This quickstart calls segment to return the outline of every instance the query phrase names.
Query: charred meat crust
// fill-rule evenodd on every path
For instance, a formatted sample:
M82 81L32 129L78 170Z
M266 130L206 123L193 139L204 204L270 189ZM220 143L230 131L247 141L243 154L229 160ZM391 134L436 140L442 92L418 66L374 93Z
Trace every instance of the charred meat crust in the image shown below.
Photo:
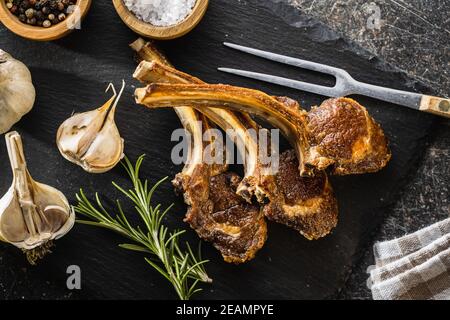
M240 178L236 173L228 172L210 178L209 184L210 190L208 201L201 203L196 201L189 209L185 220L194 229L201 238L212 243L221 253L225 261L238 264L253 259L256 253L265 243L267 236L267 228L264 216L259 206L246 203L245 200L236 194L236 189L240 182Z
M310 146L318 156L310 161L313 165L317 165L317 158L328 159L332 164L332 173L337 175L356 174L378 171L386 165L390 159L391 155L386 138L381 128L369 114L365 108L355 101L349 98L335 98L324 101L320 107L313 107L308 114L307 123L308 139Z
M300 232L302 235L311 240L320 238L330 233L333 228L337 225L338 217L338 209L337 202L327 176L325 172L319 172L313 177L301 177L298 173L298 161L294 150L289 150L281 154L279 171L276 175L276 183L278 191L273 200L263 208L265 216L269 219L276 222L284 224Z

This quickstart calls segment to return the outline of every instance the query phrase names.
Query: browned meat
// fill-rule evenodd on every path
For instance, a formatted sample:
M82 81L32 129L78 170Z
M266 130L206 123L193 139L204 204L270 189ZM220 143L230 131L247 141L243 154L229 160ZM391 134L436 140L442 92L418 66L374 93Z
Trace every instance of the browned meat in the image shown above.
M236 190L241 180L239 176L234 173L229 172L215 176L210 178L210 195L209 200L203 203L194 203L189 209L185 221L189 223L202 239L210 242L220 251L226 262L235 263L242 263L247 261L253 259L256 253L265 243L267 236L267 228L263 213L259 206L249 204L241 197L236 194Z
M311 240L320 238L330 233L332 229L336 226L338 219L338 208L336 199L326 174L324 171L319 172L313 177L301 177L298 173L298 161L294 150L290 150L281 154L279 171L276 175L276 181L277 191L272 197L270 203L263 207L265 216L271 220L284 224L300 232L302 235Z
M310 163L317 167L322 167L329 163L332 168L332 173L340 175L371 172L377 171L385 166L392 156L387 145L387 140L381 128L368 113L367 110L355 101L349 98L336 98L324 101L320 107L313 107L308 114L307 126L311 158Z
M315 175L311 177L303 177L298 174L298 160L294 150L288 150L280 155L280 161L279 170L272 181L267 180L271 185L269 189L274 191L270 194L270 202L264 208L264 213L267 218L278 223L284 224L298 231L308 239L313 240L323 237L330 233L336 226L338 221L338 205L331 185L325 171L317 171ZM298 102L287 97L274 97L280 102L292 110L302 110Z
M336 201L333 194L332 189L324 172L317 173L315 177L307 178L301 178L298 171L292 170L292 165L298 162L295 157L295 153L289 152L280 158L282 171L276 177L270 174L262 174L265 167L258 162L258 147L257 142L245 137L245 130L249 128L259 130L259 126L245 113L236 113L216 108L209 107L199 109L213 121L220 125L224 130L231 129L241 132L242 137L241 142L245 143L245 147L249 155L250 163L246 163L246 175L239 185L237 193L249 201L251 193L247 192L243 194L240 190L251 190L256 187L254 194L258 195L265 194L259 200L269 199L270 204L264 207L264 212L268 218L274 221L285 224L297 230L309 239L315 239L327 235L336 224L338 212ZM144 79L148 82L179 83L202 83L199 79L169 67L163 66L155 62L141 62L134 75L138 79ZM287 97L275 97L273 98L294 112L300 112L301 108L297 102ZM290 189L291 195L298 191L303 191L294 202L289 202L286 191ZM287 172L291 175L283 182ZM317 189L321 192L316 194Z

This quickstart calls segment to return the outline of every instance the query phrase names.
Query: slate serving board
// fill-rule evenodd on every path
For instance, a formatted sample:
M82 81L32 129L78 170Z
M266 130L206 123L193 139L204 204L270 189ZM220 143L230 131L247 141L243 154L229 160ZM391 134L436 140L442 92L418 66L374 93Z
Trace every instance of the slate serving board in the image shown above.
M99 106L108 98L103 92L109 82L119 85L123 78L128 84L117 112L117 123L126 142L126 153L132 160L144 152L147 156L141 173L153 183L165 176L173 177L181 168L172 164L169 154L175 142L170 142L171 132L181 126L173 110L150 111L134 104L132 94L137 83L131 76L136 65L128 45L137 38L119 19L110 1L95 1L81 29L62 40L51 43L35 43L21 39L0 26L0 47L30 66L37 92L35 108L15 127L23 136L29 168L35 179L59 187L74 204L75 194L81 186L91 196L95 190L113 200L118 196L109 182L128 183L123 170L119 167L104 175L90 175L63 159L54 144L57 127L74 112L86 111ZM365 244L384 217L385 209L395 201L395 197L414 165L415 159L423 150L423 143L435 119L431 116L367 98L356 97L381 124L389 138L394 158L386 169L376 174L332 178L340 209L340 221L333 234L319 241L309 242L295 232L280 225L269 223L269 238L266 245L250 263L238 267L224 263L216 250L208 244L203 244L204 256L212 261L206 266L214 282L196 297L200 299L318 299L334 297L345 282L350 266L360 256L359 248ZM205 18L193 32L183 38L163 44L168 56L178 68L212 83L227 83L260 89L275 95L286 95L296 99L306 108L322 101L323 97L222 74L215 70L219 65L280 74L308 81L319 81L330 84L332 80L310 72L290 68L232 51L220 45L225 40L342 67L359 80L400 89L410 89L412 81L379 61L356 53L351 46L338 37L329 37L329 29L316 25L297 28L289 25L286 19L296 14L291 7L266 1L237 1L213 0ZM141 255L120 249L116 245L123 242L122 238L110 232L76 224L70 234L58 241L53 253L35 267L29 266L20 251L8 245L0 244L0 299L28 298L85 299L176 299L174 291L162 277L148 266ZM167 182L158 191L155 200L166 205L176 203L166 221L173 228L188 228L181 220L186 209L181 199L174 195L171 184ZM12 181L4 142L0 141L0 193L4 194ZM82 291L69 291L66 287L66 268L70 265L80 265L82 272ZM185 239L196 244L199 238L189 229Z

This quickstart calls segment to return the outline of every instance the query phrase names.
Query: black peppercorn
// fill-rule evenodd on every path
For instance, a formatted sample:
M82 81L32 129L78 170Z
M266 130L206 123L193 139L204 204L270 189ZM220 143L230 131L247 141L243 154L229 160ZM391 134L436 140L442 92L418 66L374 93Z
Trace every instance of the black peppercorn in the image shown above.
M74 5L79 1L75 0L6 0L6 6L12 14L16 15L21 22L32 25L36 25L48 28L65 20L72 11L67 9L71 6Z
M51 9L56 10L58 6L57 2L55 1L51 1L49 5Z
M27 19L27 23L31 25L35 25L37 22L36 18L32 17L34 18Z
M25 8L23 9L28 9L30 6L30 4L28 0L23 0L20 5L20 7Z
M44 20L45 16L42 12L43 11L36 11L35 13L35 17L39 20Z

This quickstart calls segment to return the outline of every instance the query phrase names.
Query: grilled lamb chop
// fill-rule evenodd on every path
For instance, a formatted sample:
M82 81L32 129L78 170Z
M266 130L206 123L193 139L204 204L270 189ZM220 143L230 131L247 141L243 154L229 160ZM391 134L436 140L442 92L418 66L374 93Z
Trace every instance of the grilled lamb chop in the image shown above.
M188 160L182 172L172 181L177 190L183 193L185 201L189 206L185 220L197 233L203 239L211 242L221 253L225 261L235 263L242 263L252 259L265 242L267 237L267 228L263 213L258 206L248 204L240 197L236 195L237 186L240 182L240 177L233 173L225 173L227 165L209 165L203 162L203 155L207 144L212 143L211 139L203 140L203 132L198 123L207 131L210 127L209 121L191 107L182 106L174 108L184 127L193 137ZM157 62L162 65L170 65L167 59L149 42L145 43L142 39L139 39L130 46L137 52L138 59ZM146 78L140 78L141 81L146 82Z
M185 221L188 222L201 238L212 243L222 254L225 261L238 264L253 259L256 253L264 244L267 238L267 228L263 213L258 205L249 204L241 197L235 193L241 179L236 173L228 172L210 178L209 186L210 190L208 201L199 204L200 208L197 204L189 207Z
M390 159L391 155L386 138L380 126L357 101L348 98L335 98L326 100L318 107L313 107L307 117L307 127L310 157L309 164L320 168L331 164L333 174L340 175L375 172L386 166Z
M378 171L386 165L391 156L384 134L380 127L368 113L366 109L355 101L348 98L339 98L327 100L319 107L314 108L309 114L303 110L297 110L260 91L225 85L190 85L152 84L145 88L137 89L135 93L137 103L152 107L169 107L187 103L201 110L207 106L212 105L224 108L253 113L264 118L282 131L294 147L297 153L299 161L299 171L302 176L314 175L316 170L322 170L332 166L334 174L357 174Z
M270 203L264 206L264 213L267 218L276 222L284 224L298 231L305 237L310 240L318 239L328 234L336 226L338 218L338 209L337 202L325 171L318 172L314 177L301 177L298 173L298 161L294 150L289 150L281 154L280 159L280 167L276 177L277 192L273 194Z
M279 169L274 178L274 182L275 188L270 189L274 191L270 194L270 202L263 207L264 214L268 219L288 226L296 230L309 240L313 240L318 239L327 235L336 227L338 220L338 205L331 185L325 171L317 171L313 177L303 177L299 175L298 170L299 165L295 150L292 149L280 154ZM300 110L301 108L298 102L288 97L273 97L278 101L293 110Z
M295 166L298 162L295 157L295 153L291 150L282 156L280 166L281 171L275 176L267 170L270 174L258 175L262 179L253 184L265 191L265 195L269 200L269 204L264 207L264 213L271 220L285 224L295 229L309 239L316 239L329 233L336 226L338 213L337 204L325 172L318 173L316 177L306 178L301 178ZM244 134L246 128L242 124L247 123L248 128L260 128L246 113L235 113L221 109L208 107L201 109L204 114L225 130L230 129L242 132L241 137L248 151L252 155L251 159L258 159L258 144L250 139L246 139ZM201 82L198 79L174 69L155 63L142 62L136 70L134 77L146 83L157 82L171 83L188 82ZM286 97L276 97L275 99L289 108L296 110L300 108L298 102ZM259 164L258 169L261 173L263 166ZM296 196L291 193L300 192ZM286 177L286 173L292 176ZM249 162L246 167L251 166Z

